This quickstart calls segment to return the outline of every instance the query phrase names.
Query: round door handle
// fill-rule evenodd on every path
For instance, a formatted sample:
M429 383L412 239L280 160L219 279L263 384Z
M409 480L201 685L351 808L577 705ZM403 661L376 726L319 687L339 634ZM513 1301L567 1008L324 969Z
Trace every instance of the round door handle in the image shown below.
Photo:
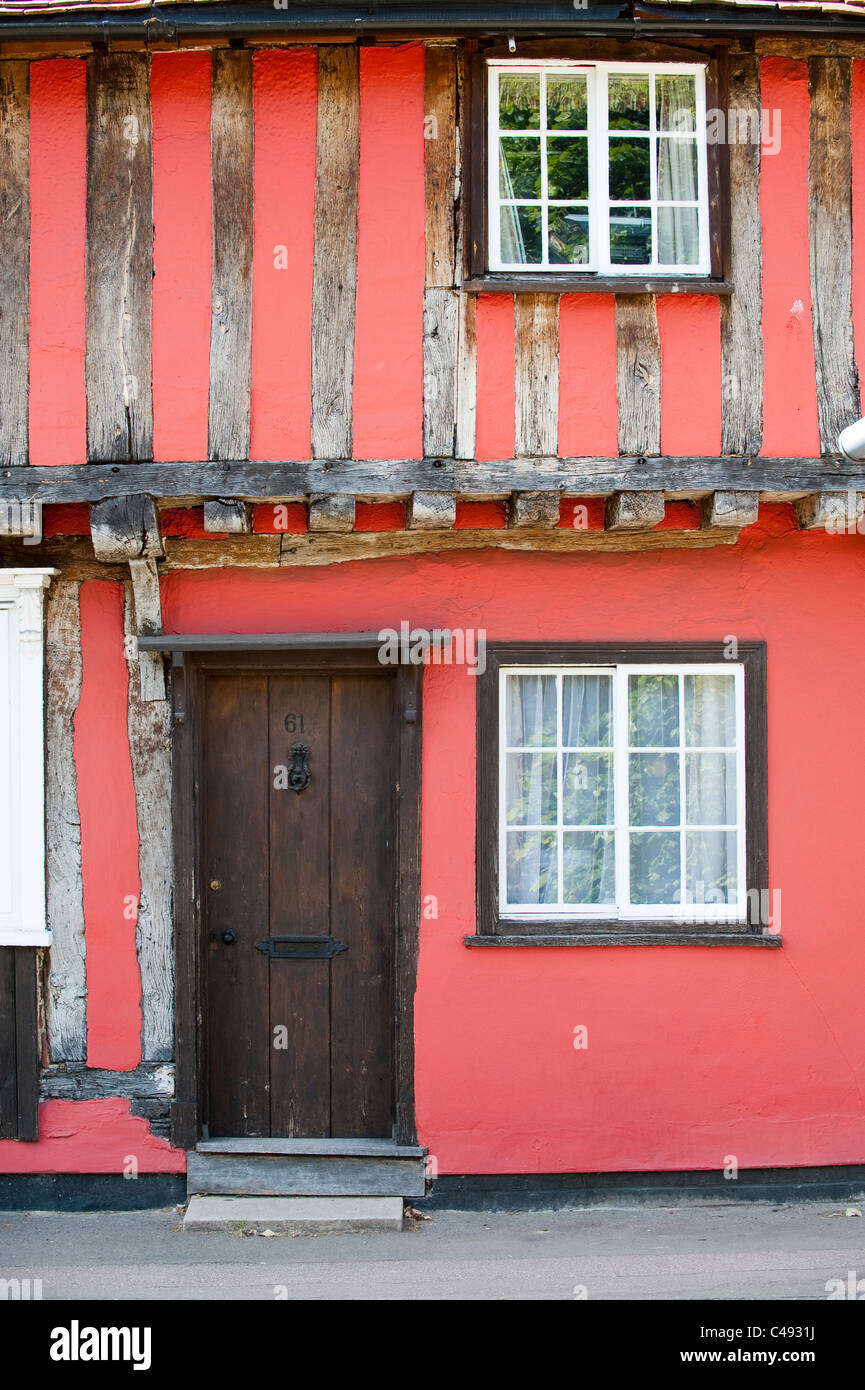
M234 944L237 939L237 933L232 930L227 930L222 933L221 937L223 944Z

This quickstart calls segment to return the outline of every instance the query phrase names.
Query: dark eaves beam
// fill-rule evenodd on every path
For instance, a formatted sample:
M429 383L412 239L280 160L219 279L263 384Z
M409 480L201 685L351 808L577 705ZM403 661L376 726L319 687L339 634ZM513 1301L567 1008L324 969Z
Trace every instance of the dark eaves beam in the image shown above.
M545 3L496 4L486 0L465 0L461 3L345 4L300 3L288 0L286 6L197 3L147 7L127 11L88 5L62 10L54 7L35 13L0 14L0 42L81 40L104 44L119 41L171 42L189 38L291 38L294 34L367 38L400 36L541 36L610 35L625 38L652 29L675 35L802 34L865 37L865 20L808 11L799 16L779 7L701 6L668 7L626 3L588 3L585 9L576 9L571 0L549 0Z

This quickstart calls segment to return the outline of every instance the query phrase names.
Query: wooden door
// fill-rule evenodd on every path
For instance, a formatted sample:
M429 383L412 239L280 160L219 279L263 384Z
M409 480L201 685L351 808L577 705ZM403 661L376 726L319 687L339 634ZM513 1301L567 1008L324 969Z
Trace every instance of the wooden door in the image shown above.
M204 1123L210 1136L391 1137L394 1122L395 910L397 867L396 823L397 715L396 682L392 672L275 669L208 671L203 682L202 885Z

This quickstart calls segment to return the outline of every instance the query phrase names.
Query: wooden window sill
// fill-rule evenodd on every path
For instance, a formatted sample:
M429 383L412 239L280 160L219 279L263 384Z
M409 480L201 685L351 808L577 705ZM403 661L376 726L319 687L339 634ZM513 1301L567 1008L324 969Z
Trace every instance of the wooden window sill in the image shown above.
M626 945L737 946L781 947L783 939L779 933L754 932L703 932L647 931L637 928L627 931L600 931L576 933L549 933L525 935L514 933L466 935L463 942L467 947L608 946Z
M462 289L468 292L529 293L553 293L566 294L583 292L590 293L633 294L697 294L728 295L733 293L733 283L727 280L704 277L614 277L588 274L579 276L542 274L524 275L507 272L488 274L464 279Z

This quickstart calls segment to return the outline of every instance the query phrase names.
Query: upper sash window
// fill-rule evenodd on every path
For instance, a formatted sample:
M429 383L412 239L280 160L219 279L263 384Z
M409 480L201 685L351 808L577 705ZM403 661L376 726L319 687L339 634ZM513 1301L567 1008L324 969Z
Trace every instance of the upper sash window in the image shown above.
M489 270L572 274L704 276L710 272L709 202L706 139L706 64L547 61L538 63L498 60L488 62L488 134Z

